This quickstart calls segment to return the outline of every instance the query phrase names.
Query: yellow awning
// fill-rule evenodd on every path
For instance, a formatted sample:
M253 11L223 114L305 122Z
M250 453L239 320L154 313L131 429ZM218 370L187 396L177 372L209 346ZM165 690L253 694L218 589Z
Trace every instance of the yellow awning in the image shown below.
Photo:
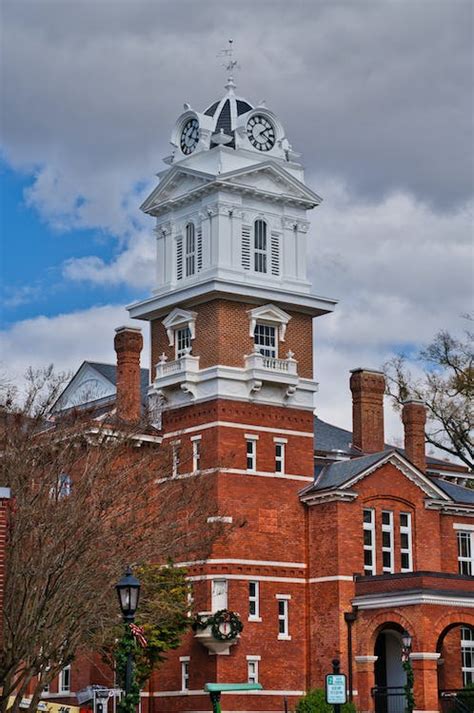
M80 713L80 706L74 706L61 703L55 703L48 701L38 701L37 710L40 713ZM20 704L20 708L28 708L31 702L31 699L23 698ZM14 696L9 697L8 708L12 706L15 700Z

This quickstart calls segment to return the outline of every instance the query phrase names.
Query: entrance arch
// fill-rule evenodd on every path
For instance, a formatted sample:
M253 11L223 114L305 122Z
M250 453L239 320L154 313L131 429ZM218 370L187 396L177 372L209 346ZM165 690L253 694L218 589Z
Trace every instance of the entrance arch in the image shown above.
M451 621L439 634L436 646L436 650L440 655L438 671L438 687L443 699L443 693L462 689L466 686L474 684L474 625L460 617L458 621Z
M374 647L374 654L377 658L375 665L375 686L374 693L376 713L401 713L405 710L406 698L405 686L406 682L406 673L403 668L402 661L402 638L403 628L395 622L391 622L382 626L378 632Z

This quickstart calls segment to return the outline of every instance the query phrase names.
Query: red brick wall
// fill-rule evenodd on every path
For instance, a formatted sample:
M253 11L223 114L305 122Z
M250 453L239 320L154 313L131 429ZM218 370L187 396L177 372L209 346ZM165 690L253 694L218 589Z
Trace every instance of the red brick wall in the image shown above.
M201 369L219 364L242 368L244 364L244 355L252 353L253 341L249 333L250 324L248 311L255 308L255 304L220 299L216 299L190 308L197 313L196 324L196 336L192 343L192 352L194 356L199 356ZM285 358L289 350L293 351L298 362L298 372L301 377L312 378L313 371L312 358L312 316L285 309L286 305L278 305L292 316L287 327L285 341L278 344L278 353L281 358ZM169 360L175 360L175 348L170 346L166 331L162 323L163 317L151 323L152 363L154 368L161 354L165 353Z

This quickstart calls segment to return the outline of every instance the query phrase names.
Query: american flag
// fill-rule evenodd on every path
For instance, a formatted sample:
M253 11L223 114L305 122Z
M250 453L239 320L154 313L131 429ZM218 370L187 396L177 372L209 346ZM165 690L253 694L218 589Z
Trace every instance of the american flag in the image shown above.
M144 649L147 645L147 641L144 635L144 629L132 623L130 623L130 629L138 644Z

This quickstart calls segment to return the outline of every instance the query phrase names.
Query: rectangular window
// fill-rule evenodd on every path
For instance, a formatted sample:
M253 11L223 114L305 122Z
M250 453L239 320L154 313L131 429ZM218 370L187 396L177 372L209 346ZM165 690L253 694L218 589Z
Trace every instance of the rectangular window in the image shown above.
M249 581L249 619L259 619L259 581Z
M462 664L463 686L465 687L471 684L474 684L474 629L467 627L461 627L461 646Z
M376 562L375 539L375 511L372 509L364 509L363 512L364 557L364 575L376 575Z
M267 272L267 226L264 220L256 220L254 227L254 268L256 272L265 273Z
M175 441L177 442L172 443L172 476L175 477L178 475L180 462L180 441Z
M285 473L285 452L286 440L275 440L275 473Z
M177 329L175 333L176 357L178 359L187 354L191 353L191 333L189 327Z
M382 568L384 573L394 573L394 536L393 511L382 511Z
M277 594L278 614L278 639L289 639L289 595L282 596Z
M473 532L467 531L457 531L458 549L458 565L459 573L465 575L473 576L474 572L474 561Z
M255 326L254 337L254 342L257 349L263 356L274 358L277 358L277 340L276 327L263 324L258 324Z
M63 668L59 675L58 689L58 693L69 693L71 690L71 664Z
M219 610L227 609L228 597L228 584L227 580L223 579L213 579L212 582L212 586L211 595L212 599L211 604L211 608L212 612L221 611Z
M190 657L180 657L181 667L181 690L185 691L189 690L189 675Z
M201 436L191 437L192 445L193 472L199 471L201 467Z
M411 513L400 513L400 544L401 566L401 572L409 572L413 570L412 536Z
M193 223L188 223L186 226L186 258L185 262L186 266L186 276L191 276L195 274L196 251L195 228Z
M259 663L260 657L254 656L247 656L247 683L259 683Z
M246 457L247 471L256 471L256 461L257 441L257 437L246 437Z

